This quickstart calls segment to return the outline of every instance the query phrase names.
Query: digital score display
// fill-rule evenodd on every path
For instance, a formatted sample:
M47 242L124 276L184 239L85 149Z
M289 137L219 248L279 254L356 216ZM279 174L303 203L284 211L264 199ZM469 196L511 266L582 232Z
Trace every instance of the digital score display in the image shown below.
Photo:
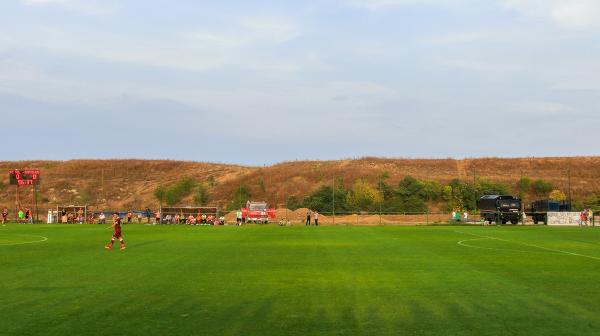
M21 186L28 185L39 185L40 179L40 171L33 169L23 169L19 170L9 170L9 180L11 185L17 185Z

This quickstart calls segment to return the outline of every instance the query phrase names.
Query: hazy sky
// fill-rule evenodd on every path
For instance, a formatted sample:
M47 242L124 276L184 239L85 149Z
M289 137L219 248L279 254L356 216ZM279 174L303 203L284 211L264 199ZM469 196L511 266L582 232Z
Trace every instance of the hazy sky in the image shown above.
M599 155L600 133L600 0L421 0L219 1L177 0L1 0L0 7L0 131L3 141L1 160L95 158L161 158L229 162L259 165L294 159L329 159L366 156L428 157Z

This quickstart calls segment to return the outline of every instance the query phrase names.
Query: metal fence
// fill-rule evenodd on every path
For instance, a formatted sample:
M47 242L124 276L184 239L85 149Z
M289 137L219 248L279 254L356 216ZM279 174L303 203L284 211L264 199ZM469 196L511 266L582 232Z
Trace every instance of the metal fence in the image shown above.
M367 226L380 225L446 225L453 224L482 225L479 214L467 214L466 219L463 213L459 218L453 217L451 213L369 213L365 212L353 213L348 212L344 213L338 213L319 213L315 217L316 213L311 213L310 220L310 224L314 225L318 217L318 225L363 225ZM307 224L308 220L307 215L291 212L277 219L293 225Z

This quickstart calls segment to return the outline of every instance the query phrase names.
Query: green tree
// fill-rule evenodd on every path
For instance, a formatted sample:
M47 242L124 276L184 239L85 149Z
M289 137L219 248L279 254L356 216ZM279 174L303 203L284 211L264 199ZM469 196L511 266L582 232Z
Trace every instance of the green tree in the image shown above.
M250 199L251 195L251 193L250 188L245 184L241 184L234 192L233 198L227 209L230 211L238 209L245 206L246 202Z
M155 198L159 203L162 206L166 199L166 188L163 186L157 186L154 191L154 193L153 193Z
M341 183L339 184L336 183L335 193L331 186L323 186L311 194L305 197L303 201L304 207L324 213L332 213L334 209L333 206L333 198L335 194L335 212L337 213L344 212L349 210L346 201L347 190L343 188Z
M205 185L203 184L199 184L196 189L194 197L194 202L196 205L203 206L207 205L209 201L210 197L207 189Z
M302 203L298 198L297 196L291 195L293 196L288 196L286 200L286 207L291 210L296 210L302 207Z
M383 198L379 191L371 186L365 181L360 179L355 182L352 188L349 192L346 197L346 202L351 209L357 211L374 211L379 204L383 201Z
M519 197L522 199L525 197L525 193L530 189L531 185L531 179L528 177L521 177L518 182L519 193Z
M511 194L510 188L508 185L498 182L494 182L489 180L483 179L478 179L476 185L477 193L478 198L484 195L506 195Z
M549 193L553 190L553 185L549 182L546 181L542 179L537 179L531 183L531 189L534 194L539 197L547 197Z
M436 202L439 201L442 196L443 191L443 187L439 182L430 180L425 180L427 181L421 181L423 188L422 193L424 194L426 202L427 201L432 201Z

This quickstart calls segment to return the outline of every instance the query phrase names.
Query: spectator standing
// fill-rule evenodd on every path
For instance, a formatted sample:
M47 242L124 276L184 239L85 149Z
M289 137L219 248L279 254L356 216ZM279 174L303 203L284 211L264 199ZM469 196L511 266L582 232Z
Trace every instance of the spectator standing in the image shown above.
M454 221L456 216L456 211L453 211L451 215L451 221Z
M159 224L161 221L161 215L160 210L156 210L158 211L155 214L155 224Z
M236 222L238 226L241 226L242 222L242 211L238 209L238 211L236 213Z
M151 210L147 207L145 210L145 214L147 218L147 223L150 224L151 222Z
M33 213L31 209L30 208L27 212L28 217L30 225L31 224L33 224Z
M319 214L317 211L315 211L313 216L314 220L315 226L318 226Z
M19 209L18 214L18 215L17 219L18 223L23 223L24 219L24 213L22 209Z
M143 216L141 212L138 212L137 215L137 220L139 224L143 221L142 220Z
M105 224L106 222L106 218L104 213L102 212L101 212L98 218L98 223L101 224Z
M8 214L9 216L8 209L5 208L2 213L2 223L5 224L7 223L8 219Z
M77 215L77 221L80 223L78 224L83 224L84 218L83 213L83 209L80 208L76 213Z
M465 211L463 215L463 221L466 223L468 223L468 219L469 215L467 211Z
M133 223L132 222L133 215L132 210L129 210L127 214L127 223L129 224Z
M585 226L586 224L585 212L583 211L581 212L580 213L580 226Z
M311 225L311 212L312 211L308 210L306 216L306 224L304 225L309 226Z

